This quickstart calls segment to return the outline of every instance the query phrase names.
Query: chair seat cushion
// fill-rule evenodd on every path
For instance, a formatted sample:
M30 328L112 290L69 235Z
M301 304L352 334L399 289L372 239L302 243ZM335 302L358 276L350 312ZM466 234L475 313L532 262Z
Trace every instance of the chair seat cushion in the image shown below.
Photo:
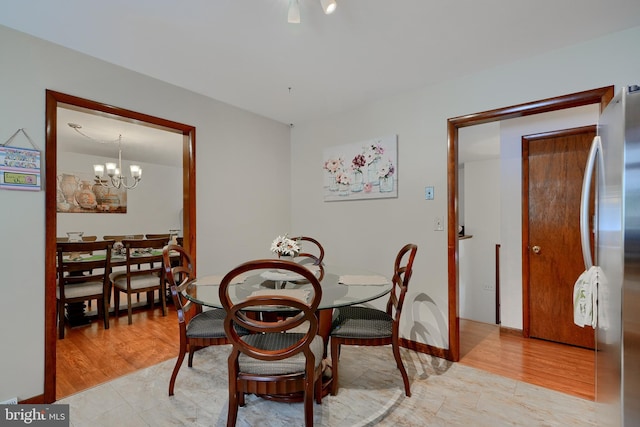
M79 298L87 296L96 295L102 296L103 292L103 282L99 281L92 281L90 282L85 282L69 285L68 283L65 287L65 298ZM60 297L60 290L59 285L56 289L56 296L58 300Z
M350 307L340 307L338 315L332 326L331 336L350 338L384 338L392 336L392 330L393 320L391 316L383 311L372 308L366 307L348 306Z
M227 336L224 329L224 321L226 314L225 310L221 309L211 309L198 314L191 319L186 328L186 335L190 338L219 338ZM249 331L236 325L236 330L239 335L244 335L249 334Z
M186 328L186 336L192 338L215 338L224 337L225 333L223 323L226 314L224 310L220 309L215 309L213 310L203 311L192 318L189 322Z
M280 375L304 372L305 368L305 355L301 352L291 357L283 360L271 361L265 361L252 358L244 354L240 354L238 361L240 372L245 373L261 375ZM297 342L304 334L296 333L268 333L266 334L252 334L241 337L242 339L251 345L259 348L273 350L285 348ZM316 336L311 343L310 348L315 357L315 367L319 366L323 358L324 346L322 337Z
M149 287L160 287L160 278L157 274L153 273L154 274L139 274L131 276L131 290L150 288ZM115 287L126 290L127 288L127 281L126 272L124 275L120 272L110 274L110 278Z

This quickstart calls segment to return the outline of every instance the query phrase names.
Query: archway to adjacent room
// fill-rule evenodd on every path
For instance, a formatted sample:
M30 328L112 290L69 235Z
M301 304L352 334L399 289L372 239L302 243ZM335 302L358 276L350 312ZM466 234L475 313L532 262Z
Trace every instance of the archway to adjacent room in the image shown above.
M45 176L46 180L45 203L45 344L44 401L48 403L56 401L56 353L57 337L56 314L56 249L57 221L56 196L58 132L57 123L58 107L77 108L108 117L117 117L128 122L165 129L182 135L182 197L183 221L182 228L185 247L196 257L196 197L195 174L195 127L85 99L53 91L47 89L46 96L46 163Z
M457 362L460 358L460 332L458 304L458 254L458 162L458 132L461 128L509 119L599 103L601 112L613 97L614 93L613 85L600 88L527 103L453 118L447 120L448 132L448 163L447 167L448 207L448 328L449 348L445 352L447 359Z

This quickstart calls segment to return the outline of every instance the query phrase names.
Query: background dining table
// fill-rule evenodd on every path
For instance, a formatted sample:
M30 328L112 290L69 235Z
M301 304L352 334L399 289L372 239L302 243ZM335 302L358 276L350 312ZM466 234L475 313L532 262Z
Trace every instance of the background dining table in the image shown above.
M67 304L67 318L71 327L90 324L91 321L86 312L86 305L81 302ZM141 259L139 265L153 262L161 263L162 250L152 250L144 252L131 254L133 258ZM105 260L106 255L103 251L90 254L86 253L71 254L70 256L65 257L65 261L72 257L77 257L76 261L80 260L87 263L95 261ZM123 251L119 251L113 250L110 261L110 267L121 267L126 266L126 256ZM110 297L109 289L105 289L105 293ZM177 259L177 254L171 254L172 258ZM110 271L104 273L109 275Z

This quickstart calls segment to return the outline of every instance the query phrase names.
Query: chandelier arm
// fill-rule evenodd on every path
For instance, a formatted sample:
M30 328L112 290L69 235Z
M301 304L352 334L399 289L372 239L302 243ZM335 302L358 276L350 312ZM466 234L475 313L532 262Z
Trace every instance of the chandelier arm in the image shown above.
M134 180L134 183L132 185L128 185L123 182L122 182L121 186L127 189L133 189L138 185L139 181L140 180Z
M94 165L95 177L98 182L102 187L119 189L123 188L128 189L132 189L136 187L141 180L142 168L138 165L131 165L131 177L134 182L130 185L127 184L127 178L123 174L122 161L121 134L118 139L118 159L117 168L115 163L107 162L107 174L110 180L111 186L108 185L108 181L105 178L103 181L104 174L104 168ZM76 131L80 132L77 128Z
M107 188L111 188L103 182L104 180L100 177L97 175L95 175L95 177L98 182L102 187Z

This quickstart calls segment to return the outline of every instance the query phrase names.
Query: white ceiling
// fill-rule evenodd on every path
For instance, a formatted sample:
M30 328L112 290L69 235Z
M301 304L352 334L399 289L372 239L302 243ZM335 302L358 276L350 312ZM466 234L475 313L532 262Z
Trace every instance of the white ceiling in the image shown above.
M134 123L117 117L69 106L59 106L57 110L57 148L59 153L70 152L102 157L104 162L113 161L118 158L118 147L121 146L123 164L129 164L133 162L150 163L182 168L182 134L176 132L145 125L138 122ZM70 123L81 126L80 130L81 134L69 126Z
M338 8L333 15L324 15L317 0L300 0L302 24L287 24L288 0L122 0L97 1L77 0L5 0L0 3L0 24L13 28L285 123L297 123L351 109L384 97L460 76L640 25L640 0L628 0L337 0Z

